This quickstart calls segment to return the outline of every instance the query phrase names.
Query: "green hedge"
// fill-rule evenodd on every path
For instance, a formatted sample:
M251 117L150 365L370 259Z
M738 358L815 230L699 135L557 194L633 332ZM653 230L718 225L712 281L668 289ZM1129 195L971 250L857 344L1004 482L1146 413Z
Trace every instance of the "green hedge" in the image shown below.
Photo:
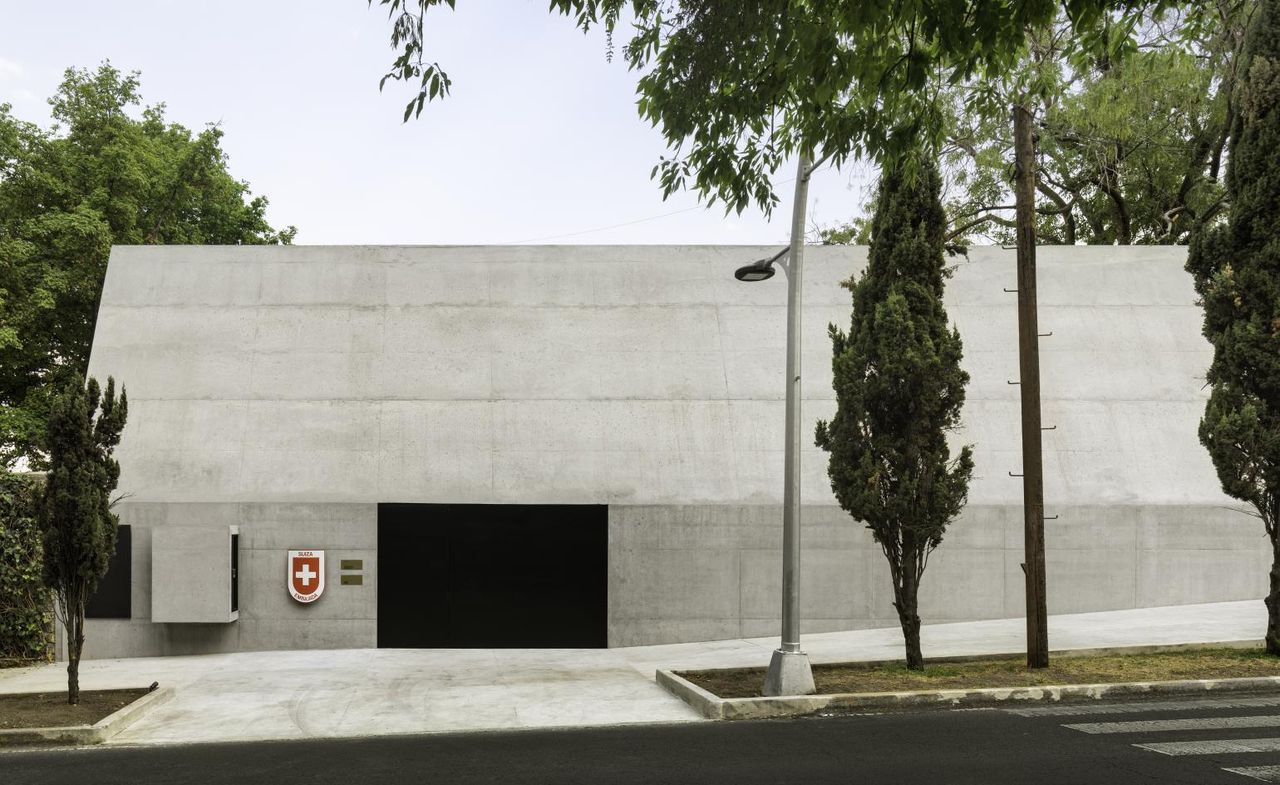
M51 660L53 652L53 617L51 596L42 582L42 540L36 514L36 502L40 487L39 481L31 476L0 471L0 665L33 660Z

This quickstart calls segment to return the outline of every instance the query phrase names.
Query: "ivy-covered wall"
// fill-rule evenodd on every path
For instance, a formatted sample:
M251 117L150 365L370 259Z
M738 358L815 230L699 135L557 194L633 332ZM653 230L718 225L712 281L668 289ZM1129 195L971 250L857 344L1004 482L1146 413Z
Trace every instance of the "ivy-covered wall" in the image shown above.
M0 472L0 666L34 660L50 660L54 650L52 599L42 582L42 542L36 515L36 501L40 486L39 481L32 476Z

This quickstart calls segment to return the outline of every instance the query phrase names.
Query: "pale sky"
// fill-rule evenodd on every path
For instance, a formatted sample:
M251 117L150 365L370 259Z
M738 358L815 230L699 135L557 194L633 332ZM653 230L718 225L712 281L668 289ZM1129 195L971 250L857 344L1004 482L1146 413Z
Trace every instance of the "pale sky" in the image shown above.
M453 95L426 107L420 120L400 123L410 90L394 82L380 95L377 84L393 57L385 12L360 0L180 0L0 0L0 102L12 102L17 117L48 125L47 102L68 66L92 68L106 58L123 71L141 70L144 102L167 104L169 119L196 129L220 121L232 174L271 199L268 218L276 226L295 224L302 244L683 243L785 243L790 222L792 163L780 170L774 182L782 201L770 222L757 209L726 217L720 207L701 209L691 194L676 194L666 201L648 174L665 149L659 131L637 118L634 94L636 78L619 58L606 63L604 34L582 35L568 19L547 13L547 0L459 0L457 12L442 11L428 16L428 52L453 78ZM810 224L829 225L851 218L864 202L874 173L857 165L816 173L811 189Z

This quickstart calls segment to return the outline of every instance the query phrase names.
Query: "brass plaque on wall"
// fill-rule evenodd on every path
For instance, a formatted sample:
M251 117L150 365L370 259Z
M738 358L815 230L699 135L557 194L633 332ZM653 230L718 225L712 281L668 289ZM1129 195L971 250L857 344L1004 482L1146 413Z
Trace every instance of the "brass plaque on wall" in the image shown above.
M340 560L340 570L362 570L363 560Z
M363 576L360 574L344 574L340 576L341 585L363 585Z

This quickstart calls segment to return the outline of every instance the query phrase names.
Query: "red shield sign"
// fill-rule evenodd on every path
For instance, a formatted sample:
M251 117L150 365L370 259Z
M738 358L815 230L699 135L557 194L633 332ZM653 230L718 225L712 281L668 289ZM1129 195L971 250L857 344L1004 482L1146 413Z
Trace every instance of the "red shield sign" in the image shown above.
M287 586L292 597L300 603L312 603L321 596L325 586L324 551L308 550L291 551L288 554L288 569Z

